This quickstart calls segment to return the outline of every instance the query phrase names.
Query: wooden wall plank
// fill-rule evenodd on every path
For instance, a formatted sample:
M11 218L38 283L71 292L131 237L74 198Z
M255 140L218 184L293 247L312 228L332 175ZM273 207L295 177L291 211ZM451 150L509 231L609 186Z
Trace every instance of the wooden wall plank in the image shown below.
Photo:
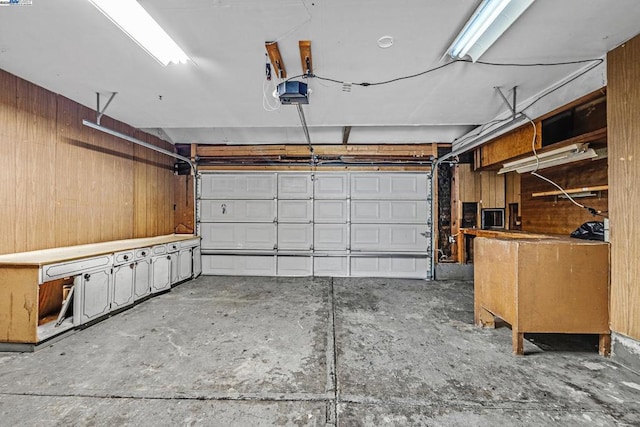
M501 165L503 161L526 154L532 153L532 145L534 133L533 127L529 122L515 130L494 140L480 148L481 167L487 167ZM536 136L535 145L536 149L541 149L541 122L539 119L536 123Z
M0 241L0 253L8 253L15 252L16 236L17 211L16 206L16 159L14 151L17 139L17 112L16 108L17 86L17 77L0 70L0 159L2 159L2 167L0 167L0 210L0 216L8 226L4 227Z
M521 206L522 230L535 233L556 234L568 235L584 222L596 220L602 222L602 217L594 217L584 209L578 207L568 200L553 196L545 197L532 197L532 193L556 190L554 186L530 174L521 174ZM545 169L537 172L541 175L552 180L565 189L578 188L607 184L607 160L587 161ZM602 211L608 211L608 192L604 191L595 197L576 199L580 203Z
M56 98L54 94L19 78L17 83L17 126L18 136L15 147L16 161L21 165L16 171L17 216L25 219L16 223L16 251L22 251L32 248L46 248L54 244L55 239L53 215L55 208L54 196L55 192L56 139Z
M113 240L169 234L173 231L173 159L140 146L134 161L134 144L111 136L82 125L82 119L95 120L95 111L0 70L0 153L4 161L0 173L0 215L10 224L0 240L0 254ZM133 128L104 116L102 125L126 134L133 135ZM172 150L171 145L153 136L140 132L139 138ZM136 227L136 220L140 220L143 225Z
M486 171L484 172L480 172L481 192L480 202L481 208L505 208L505 184L504 175L499 175L493 171Z
M607 98L607 117L609 161L609 169L611 261L611 328L615 331L636 339L640 339L640 252L640 184L640 120L640 36L636 37L610 52L607 57L607 73L608 79Z

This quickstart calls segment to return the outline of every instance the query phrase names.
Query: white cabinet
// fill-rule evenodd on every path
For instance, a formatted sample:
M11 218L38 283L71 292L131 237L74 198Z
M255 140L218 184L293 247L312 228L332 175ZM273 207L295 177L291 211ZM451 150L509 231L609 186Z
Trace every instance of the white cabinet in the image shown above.
M191 278L193 273L192 252L192 248L182 248L178 253L178 281L182 281Z
M134 270L135 264L131 262L132 263L115 266L113 270L113 281L112 300L111 311L126 307L133 304L134 300Z
M75 296L74 301L74 318L79 319L79 323L83 324L91 321L109 313L111 306L111 296L110 294L112 279L111 267L108 268L86 272L79 275L74 279Z
M202 264L201 247L198 245L192 249L193 274L194 279L202 274Z
M138 300L148 296L151 292L151 253L150 248L141 248L135 250L134 259L135 257L134 274L134 300Z
M167 255L152 257L151 264L152 275L151 286L151 293L155 293L167 290L171 287L171 274L170 270L171 266L171 258Z

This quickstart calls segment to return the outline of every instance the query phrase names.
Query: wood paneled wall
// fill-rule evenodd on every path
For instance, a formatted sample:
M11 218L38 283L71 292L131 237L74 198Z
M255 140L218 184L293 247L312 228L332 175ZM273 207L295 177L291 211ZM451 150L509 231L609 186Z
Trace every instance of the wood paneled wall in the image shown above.
M82 119L95 120L95 112L75 102L0 70L0 198L0 214L5 224L0 241L0 254L121 239L173 233L173 160L158 153L83 126ZM171 150L170 144L104 116L102 125Z
M525 154L531 153L533 144L534 128L529 122L513 131L485 145L480 148L480 156L476 156L480 163L476 165L479 168L501 165L505 160L512 159ZM536 129L536 135L535 146L536 150L541 149L541 120L535 121Z
M610 217L611 261L611 328L615 331L640 340L640 147L640 35L610 52L607 57L608 91L607 109L609 162Z
M521 175L521 206L522 230L535 233L554 234L569 234L583 223L589 221L602 221L603 217L595 217L585 210L575 205L570 200L554 196L532 197L533 193L558 190L553 185L539 178L527 173ZM598 160L596 161L587 161L565 165L538 171L540 175L552 180L566 190L580 188L603 185L607 185L607 160ZM577 202L603 212L608 211L608 191L596 192L597 197L577 198Z

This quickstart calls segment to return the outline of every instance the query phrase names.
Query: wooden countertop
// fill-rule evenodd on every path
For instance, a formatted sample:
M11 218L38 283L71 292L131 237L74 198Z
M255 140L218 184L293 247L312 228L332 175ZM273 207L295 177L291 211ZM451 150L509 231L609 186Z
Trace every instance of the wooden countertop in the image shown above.
M122 240L48 249L26 252L0 255L0 266L38 266L113 253L137 248L148 247L174 242L182 241L201 237L190 234L174 234L162 236Z
M461 233L467 235L504 240L517 240L533 242L533 241L547 244L560 243L583 244L609 244L606 242L591 240L586 240L574 238L564 235L539 234L520 231L508 230L489 230L470 228L460 230Z

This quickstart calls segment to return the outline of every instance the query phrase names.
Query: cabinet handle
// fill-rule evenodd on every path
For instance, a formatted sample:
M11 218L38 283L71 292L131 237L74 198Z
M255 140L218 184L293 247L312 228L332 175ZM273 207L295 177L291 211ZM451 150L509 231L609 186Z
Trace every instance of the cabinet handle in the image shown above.
M83 276L86 281L90 281L89 280L91 276L90 274L84 274L84 276Z
M135 267L135 263L132 263L128 266L132 269L136 268Z
M169 256L165 257L169 260L171 260L171 256Z
M124 255L123 258L124 260L128 260L129 258L129 256L128 255Z
M145 257L143 256L146 256L146 252L142 252L141 255L141 256Z

